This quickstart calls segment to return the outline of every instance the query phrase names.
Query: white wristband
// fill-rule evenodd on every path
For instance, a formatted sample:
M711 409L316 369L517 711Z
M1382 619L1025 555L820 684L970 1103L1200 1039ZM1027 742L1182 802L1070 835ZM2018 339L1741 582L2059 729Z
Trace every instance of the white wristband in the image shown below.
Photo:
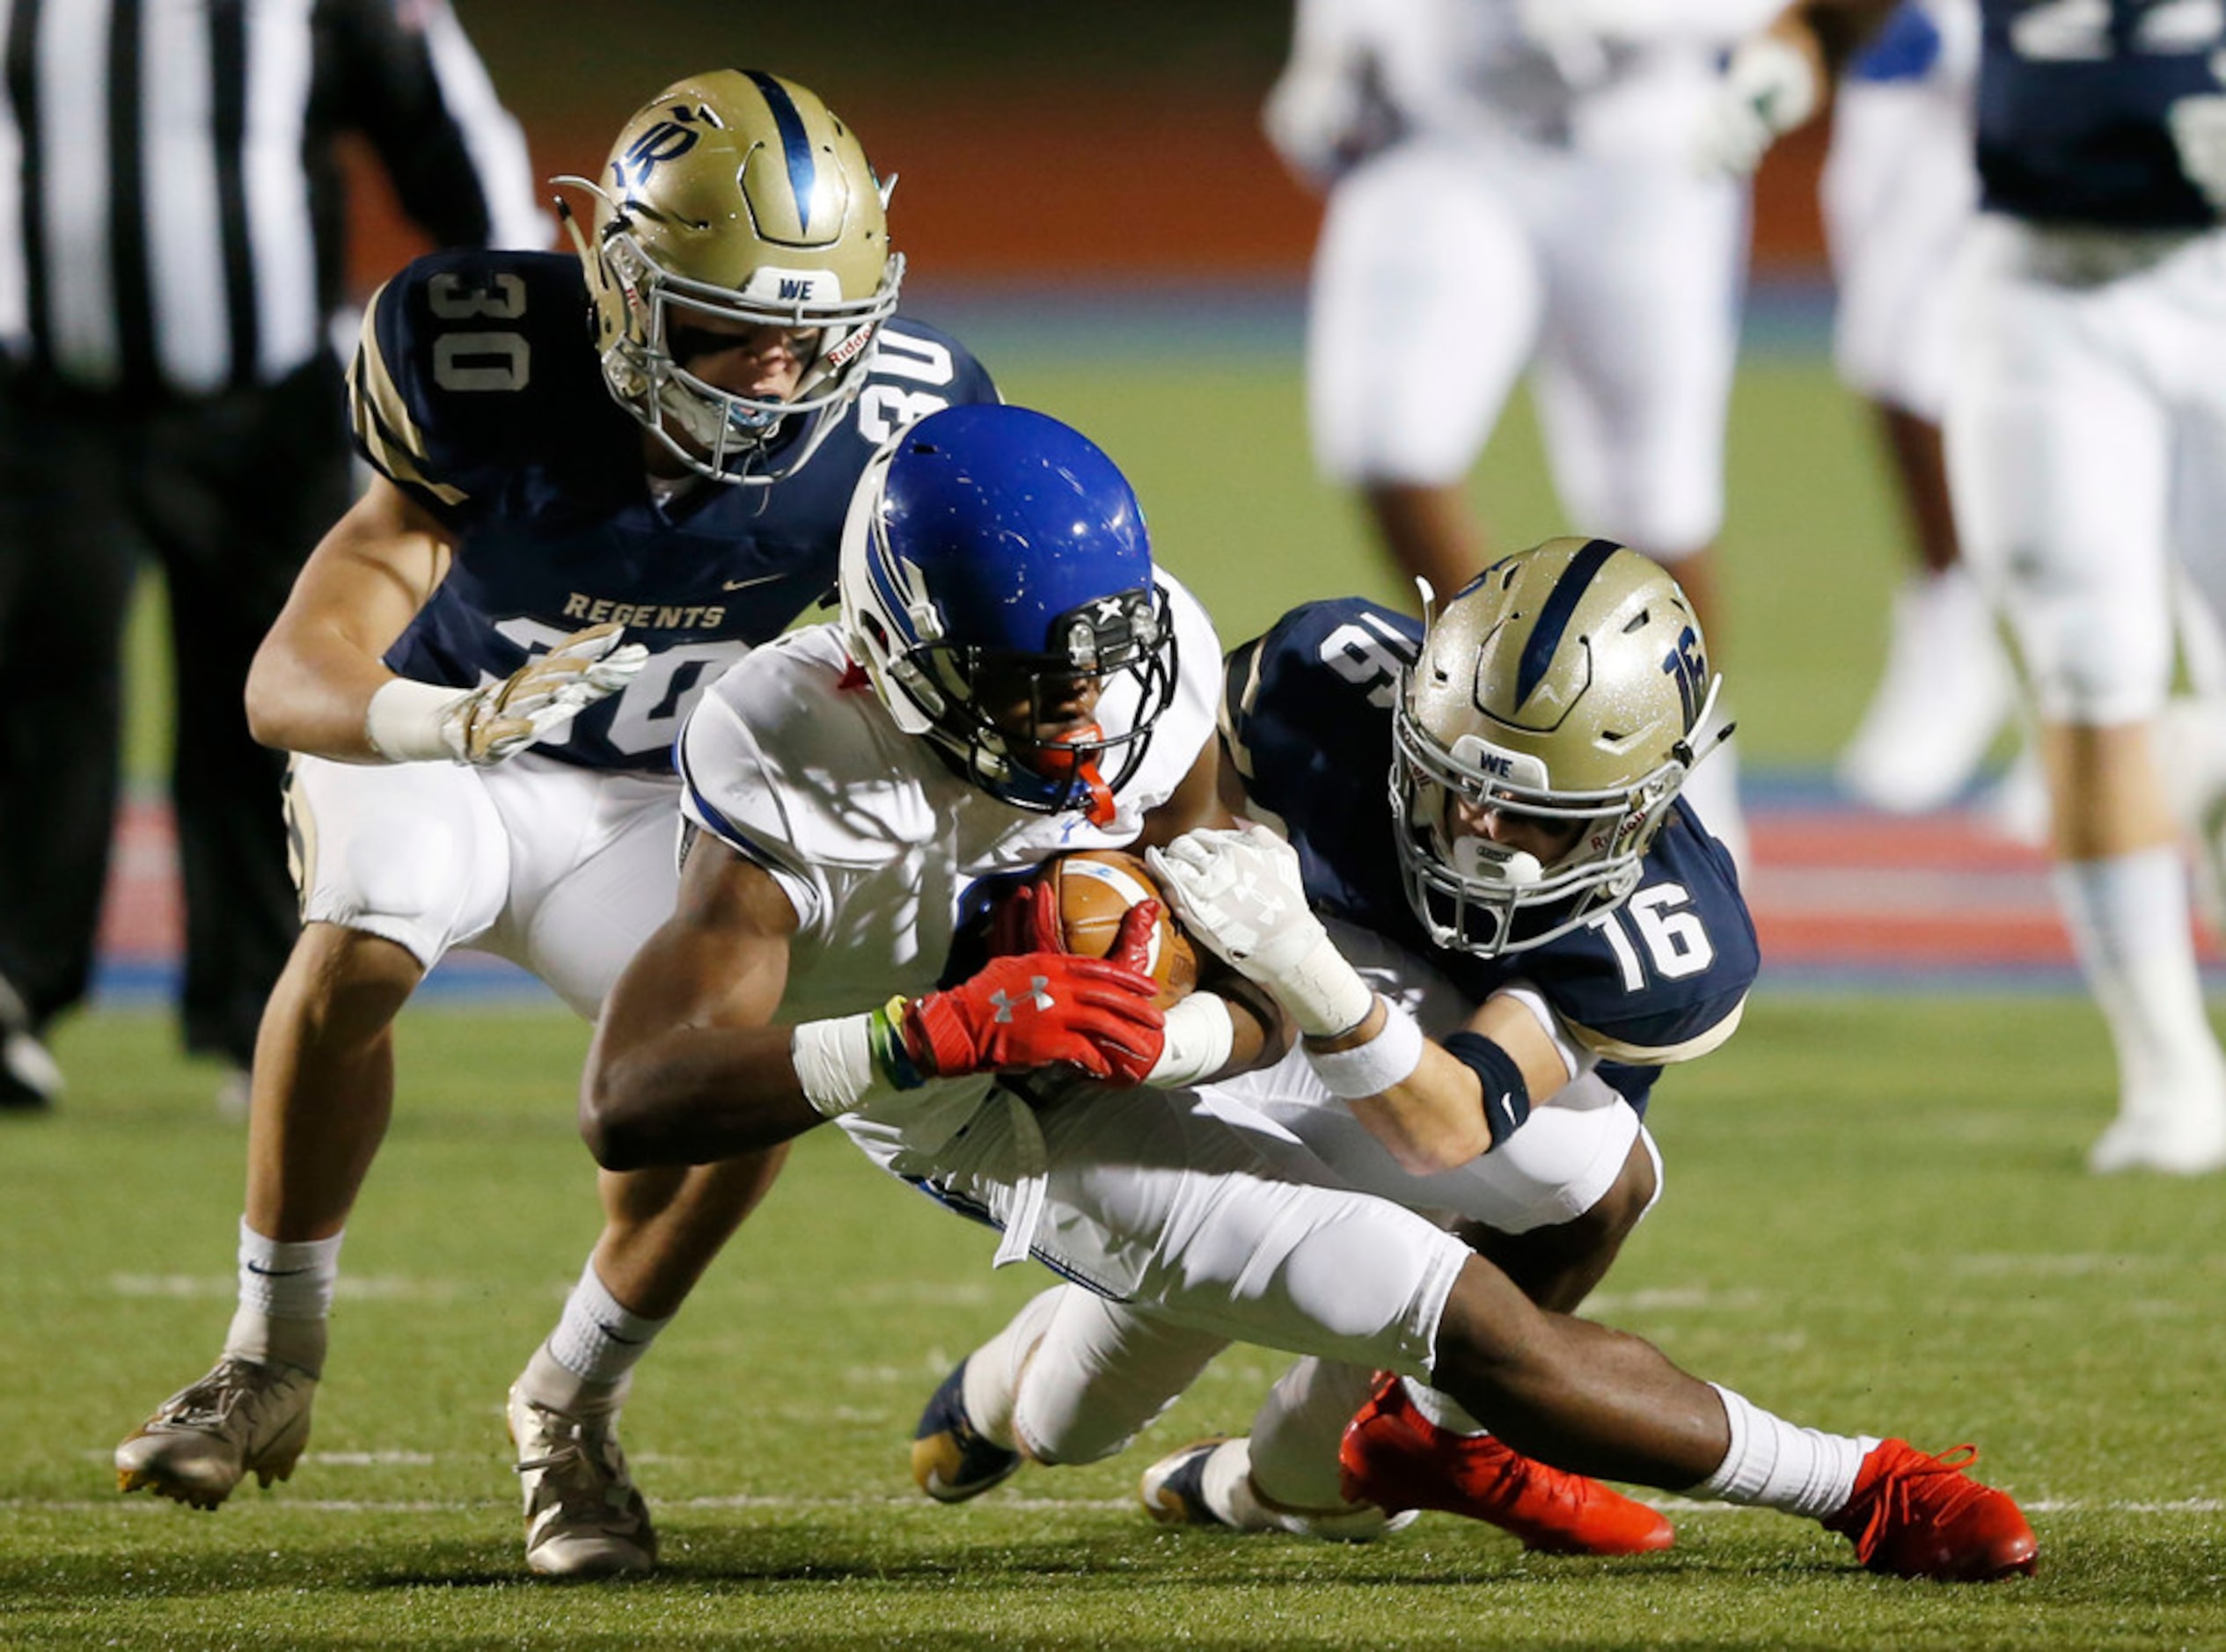
M449 742L443 729L447 715L455 704L474 692L399 677L384 683L370 698L363 731L371 748L380 757L391 762L456 761L458 755Z
M1160 1056L1143 1081L1154 1087L1181 1088L1196 1083L1226 1066L1233 1051L1234 1025L1227 1003L1216 993L1200 990L1183 999L1164 1012L1165 1043Z
M1332 1038L1351 1030L1368 1017L1376 996L1325 932L1308 952L1264 983L1279 1000L1304 1034Z
M871 1012L799 1024L792 1029L791 1058L804 1096L823 1116L832 1119L857 1110L866 1101L877 1077L871 1045Z
M1387 1021L1376 1035L1360 1045L1329 1052L1307 1046L1306 1054L1317 1077L1335 1097L1350 1101L1383 1093L1411 1076L1421 1062L1425 1040L1420 1027L1407 1011L1386 1001Z

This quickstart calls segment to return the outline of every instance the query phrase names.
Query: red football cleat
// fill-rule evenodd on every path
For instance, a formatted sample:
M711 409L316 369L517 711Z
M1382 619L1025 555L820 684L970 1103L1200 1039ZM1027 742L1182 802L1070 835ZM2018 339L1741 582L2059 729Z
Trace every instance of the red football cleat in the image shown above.
M1961 1472L1977 1460L1977 1448L1966 1444L1933 1457L1922 1453L1902 1439L1886 1439L1871 1451L1861 1466L1854 1493L1843 1511L1823 1521L1827 1528L1855 1540L1857 1557L1868 1569L1897 1575L1959 1582L1988 1582L2016 1575L2032 1575L2036 1569L2037 1538L2015 1502L2005 1494L1973 1480Z
M1414 1407L1398 1375L1385 1376L1343 1437L1340 1455L1344 1495L1350 1501L1371 1502L1395 1515L1410 1509L1437 1509L1486 1522L1518 1535L1527 1549L1553 1553L1629 1554L1664 1549L1673 1544L1675 1530L1661 1514L1595 1481L1526 1458L1494 1437L1461 1436L1432 1424Z

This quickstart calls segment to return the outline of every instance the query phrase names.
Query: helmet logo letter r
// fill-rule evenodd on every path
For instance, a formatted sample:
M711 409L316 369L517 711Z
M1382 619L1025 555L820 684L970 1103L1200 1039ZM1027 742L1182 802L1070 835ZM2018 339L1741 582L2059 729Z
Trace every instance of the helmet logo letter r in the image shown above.
M700 134L691 126L667 120L653 126L625 151L623 161L615 170L621 172L620 185L642 186L658 164L677 159L689 152L699 143ZM689 118L687 110L676 111L685 120Z
M1673 651L1663 660L1663 670L1674 677L1680 697L1685 727L1688 733L1698 717L1708 672L1705 662L1699 654L1699 639L1695 629L1688 625L1683 630Z

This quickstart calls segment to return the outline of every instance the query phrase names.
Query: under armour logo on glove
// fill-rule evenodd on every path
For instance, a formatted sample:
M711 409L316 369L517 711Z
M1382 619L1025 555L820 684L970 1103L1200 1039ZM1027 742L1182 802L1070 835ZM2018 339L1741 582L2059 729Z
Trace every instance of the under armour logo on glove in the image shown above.
M1139 933L1156 921L1156 905L1146 902L1124 916L1122 934L1107 960L1040 952L994 958L970 981L909 1003L897 1023L906 1055L923 1078L1070 1064L1097 1078L1136 1084L1152 1069L1165 1044L1164 1017L1152 1004L1158 983L1127 961L1139 954Z
M992 994L989 1000L996 1011L994 1020L1000 1023L1012 1023L1014 1019L1014 1010L1018 1003L1026 1003L1040 1012L1054 1007L1054 1001L1048 990L1048 979L1041 975L1029 977L1027 994L1016 1002L1003 989Z
M1297 853L1288 844L1264 828L1248 822L1233 830L1200 829L1182 835L1164 850L1151 848L1146 857L1186 925L1226 961L1248 974L1256 960L1270 971L1311 948L1323 931L1307 907Z

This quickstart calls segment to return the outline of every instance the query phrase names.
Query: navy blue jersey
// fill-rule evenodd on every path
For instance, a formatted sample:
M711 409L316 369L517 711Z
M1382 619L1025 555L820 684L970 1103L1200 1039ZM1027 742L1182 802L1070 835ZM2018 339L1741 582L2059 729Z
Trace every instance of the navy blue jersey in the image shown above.
M1977 156L1986 207L2034 222L2124 228L2200 228L2213 224L2216 215L2182 169L2169 128L2170 107L2181 98L2221 92L2213 59L2226 40L2218 8L2161 0L2097 0L2076 5L2060 0L1983 0L1983 42L1979 91Z
M451 571L384 658L402 676L471 687L509 676L532 652L586 626L614 621L654 656L628 688L581 713L566 736L534 750L587 767L670 771L670 746L695 695L745 650L779 634L834 585L846 508L868 459L900 427L948 404L996 399L991 378L963 346L937 330L900 318L883 325L862 393L806 465L770 487L699 481L664 506L651 499L640 427L607 393L589 333L585 281L575 258L549 253L455 252L419 259L376 296L350 378L357 445L372 464L458 536Z
M1490 958L1435 946L1411 910L1401 881L1390 798L1393 708L1400 670L1417 655L1418 622L1358 598L1307 603L1229 656L1222 721L1228 749L1255 807L1279 821L1300 855L1307 890L1315 909L1364 926L1430 960L1475 1002L1516 979L1535 986L1582 1044L1602 1054L1600 1074L1642 1110L1659 1067L1698 1041L1726 1034L1760 963L1754 932L1729 855L1680 800L1644 859L1641 881L1624 904L1532 949Z

